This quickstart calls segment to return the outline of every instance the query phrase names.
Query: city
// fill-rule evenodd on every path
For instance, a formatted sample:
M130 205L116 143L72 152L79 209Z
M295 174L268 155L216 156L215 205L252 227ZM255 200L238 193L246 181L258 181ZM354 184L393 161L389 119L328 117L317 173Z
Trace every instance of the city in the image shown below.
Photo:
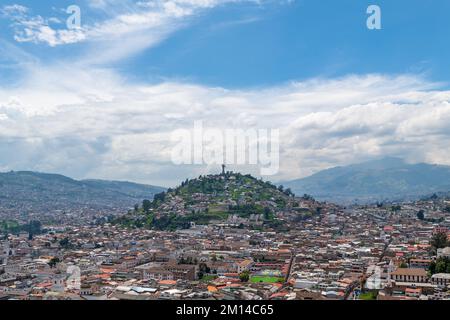
M276 216L268 220L267 214L229 214L226 219L199 224L189 220L189 226L174 230L128 226L119 218L87 222L83 220L39 227L46 232L31 234L25 230L15 234L5 234L1 242L0 298L26 300L445 300L450 298L450 199L433 196L420 201L344 207L325 202L319 202L306 195L298 197L289 194L287 203L280 210L274 205L270 211ZM211 203L207 193L192 193L199 201L184 211L181 196L173 196L168 192L163 203L155 209L161 216L165 210L172 211L181 208L178 215L189 217L191 210L197 210L198 216L219 204L227 206L234 201L223 197L242 180L245 192L253 191L249 177L227 172L190 181L174 191L196 186L198 181L225 181L225 192L213 191L218 202ZM252 200L239 196L241 207ZM126 216L141 215L139 207L137 212L129 212ZM263 202L269 207L271 200Z
M405 319L416 315L416 309L433 313L450 302L450 56L448 0L52 0L2 0L0 10L0 311L11 309L14 320L23 312L32 311L32 317L87 318L98 312L101 318L175 316L182 319L235 317L298 318L330 312L331 316L389 316L389 305Z

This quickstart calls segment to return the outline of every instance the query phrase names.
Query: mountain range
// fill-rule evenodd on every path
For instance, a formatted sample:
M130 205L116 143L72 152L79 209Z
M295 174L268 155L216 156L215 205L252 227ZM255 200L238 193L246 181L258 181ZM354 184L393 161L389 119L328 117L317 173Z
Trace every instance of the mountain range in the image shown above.
M445 193L450 192L450 166L436 165L422 163L410 164L399 158L384 158L382 159L324 170L305 178L281 182L285 188L289 188L297 195L308 194L321 201L335 202L339 204L362 203L416 199L436 193ZM62 175L32 172L28 171L13 171L0 174L0 210L7 212L11 210L30 211L66 210L76 208L88 207L94 209L111 209L126 210L137 204L141 204L144 199L152 199L154 195L166 190L165 188L129 182L98 180L76 180Z
M119 181L91 180L77 180L61 175L24 171L12 172L0 173L0 209L16 209L28 211L30 210L38 212L44 210L68 210L72 208L88 207L92 208L101 209L117 208L122 209L133 207L134 204L140 203L145 199L152 199L155 194L166 189L155 186Z
M346 166L336 167L322 171L305 178L283 182L283 186L291 188L294 193L299 195L308 194L314 196L316 199L340 203L364 203L382 201L409 200L439 192L450 192L450 166L436 165L422 163L410 164L399 158L384 158L367 162Z

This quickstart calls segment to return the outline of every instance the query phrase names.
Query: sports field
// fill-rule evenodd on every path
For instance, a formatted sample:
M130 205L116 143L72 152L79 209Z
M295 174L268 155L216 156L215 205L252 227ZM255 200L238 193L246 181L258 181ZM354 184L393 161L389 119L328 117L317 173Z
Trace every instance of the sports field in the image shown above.
M259 282L268 283L272 283L283 282L284 280L284 278L280 277L262 276L254 276L252 277L251 277L250 281L254 283L261 283Z

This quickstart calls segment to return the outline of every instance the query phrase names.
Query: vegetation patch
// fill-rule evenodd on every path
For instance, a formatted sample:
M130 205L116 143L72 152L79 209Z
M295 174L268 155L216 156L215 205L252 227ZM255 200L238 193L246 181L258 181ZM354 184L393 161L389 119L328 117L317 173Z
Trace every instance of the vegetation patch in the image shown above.
M262 276L254 276L250 278L250 281L253 283L282 283L284 282L284 278L280 277Z

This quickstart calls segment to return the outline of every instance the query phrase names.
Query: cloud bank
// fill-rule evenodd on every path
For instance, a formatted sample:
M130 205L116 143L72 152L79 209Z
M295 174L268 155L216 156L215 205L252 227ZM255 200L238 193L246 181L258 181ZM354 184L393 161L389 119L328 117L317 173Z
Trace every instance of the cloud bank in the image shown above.
M171 133L178 129L191 129L195 120L203 120L206 126L224 129L271 128L280 129L281 139L280 174L270 179L280 180L304 176L332 166L351 163L382 156L398 156L414 161L450 164L448 149L450 110L450 91L440 90L438 85L413 76L390 77L381 75L351 76L339 79L316 79L263 89L231 90L185 83L167 82L154 85L129 84L108 70L76 71L57 68L53 70L37 71L29 77L28 85L0 91L0 146L5 156L0 159L0 170L27 169L64 173L77 177L97 177L113 179L127 179L171 185L183 177L176 174L191 176L219 169L187 166L175 168L170 159L173 143L170 139ZM70 78L56 81L55 72L72 74ZM249 167L243 169L256 173L258 169Z
M141 1L89 0L92 10L104 11L106 18L86 25L75 34L68 34L51 26L62 22L34 15L28 8L17 5L4 6L1 13L11 19L16 42L43 43L54 47L75 43L85 44L86 55L55 60L46 63L8 42L0 42L0 52L20 76L14 83L0 87L0 170L31 170L62 173L77 178L98 178L127 180L171 186L186 178L217 171L221 168L201 166L174 166L171 161L173 142L170 138L173 131L192 128L195 120L203 120L204 126L222 129L280 129L280 173L267 178L275 181L303 177L326 168L387 156L397 156L413 162L423 161L450 165L449 149L450 91L417 75L351 75L336 79L320 78L282 84L275 87L230 89L169 80L156 84L132 83L109 63L119 61L156 44L201 12L221 5L242 1L193 0ZM259 167L245 166L229 168L259 175Z

